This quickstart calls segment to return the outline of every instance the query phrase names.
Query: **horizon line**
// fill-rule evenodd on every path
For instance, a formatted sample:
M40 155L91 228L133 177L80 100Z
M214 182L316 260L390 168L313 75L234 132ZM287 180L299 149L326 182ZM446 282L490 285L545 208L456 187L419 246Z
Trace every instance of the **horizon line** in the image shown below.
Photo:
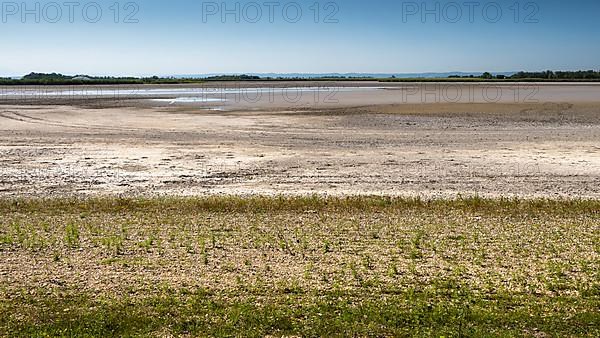
M571 72L597 70L591 69L578 69L576 70L535 70L503 71L442 71L438 72L434 71L422 72L226 72L174 74L157 74L117 75L101 74L81 73L69 74L55 71L49 72L42 72L32 71L23 75L2 75L2 77L18 79L32 73L45 74L58 74L66 76L82 76L105 77L126 77L143 78L157 76L161 78L171 77L178 78L195 77L199 78L217 76L238 76L242 75L257 76L287 76L304 77L335 76L354 76L375 77L380 76L384 77L397 76L408 77L412 76L423 77L437 75L480 75L488 72L494 75L512 75L521 72L542 72L546 71L561 72Z

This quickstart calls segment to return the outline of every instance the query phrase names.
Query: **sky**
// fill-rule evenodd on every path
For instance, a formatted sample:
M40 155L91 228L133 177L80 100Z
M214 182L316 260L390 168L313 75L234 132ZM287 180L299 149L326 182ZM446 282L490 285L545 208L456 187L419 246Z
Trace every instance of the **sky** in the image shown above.
M374 0L302 1L256 0L252 1L150 0L40 1L1 1L0 16L0 76L20 76L33 71L91 75L134 76L224 73L388 73L515 71L600 69L600 0L493 1L479 0L430 1Z

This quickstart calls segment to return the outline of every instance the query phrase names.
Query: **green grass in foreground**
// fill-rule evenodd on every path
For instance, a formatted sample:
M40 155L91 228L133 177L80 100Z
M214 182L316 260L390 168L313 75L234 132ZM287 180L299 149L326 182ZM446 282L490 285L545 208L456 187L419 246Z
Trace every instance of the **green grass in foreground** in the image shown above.
M0 200L0 336L246 336L536 336L600 336L600 200L501 200L469 199L428 201L371 197L333 198L303 197L209 197L205 198Z
M22 297L2 306L4 317L11 312L20 312L26 309L35 313L35 322L20 324L3 322L10 335L40 336L124 336L158 334L181 334L221 336L239 335L246 336L284 335L323 336L396 336L400 335L473 336L520 336L526 334L546 333L556 336L581 335L598 336L597 301L581 301L575 297L562 297L548 299L499 293L491 297L482 297L460 288L460 283L433 287L425 291L390 291L373 295L332 292L317 295L300 293L261 295L251 295L244 301L230 301L217 296L197 291L193 293L186 290L163 291L160 295L136 298L131 296L115 299L92 300L84 296L74 295L58 298L40 298Z

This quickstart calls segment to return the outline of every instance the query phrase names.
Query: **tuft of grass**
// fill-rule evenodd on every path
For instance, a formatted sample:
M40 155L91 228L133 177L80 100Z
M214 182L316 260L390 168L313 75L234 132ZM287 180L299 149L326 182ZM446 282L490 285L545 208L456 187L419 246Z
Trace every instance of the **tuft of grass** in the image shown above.
M80 244L80 231L78 225L74 223L68 223L65 227L65 235L64 240L67 247L72 248L79 248Z
M146 252L150 252L156 240L156 238L152 235L146 239L138 244L141 248L145 249Z
M107 235L109 236L102 237L101 240L102 245L111 253L115 255L119 255L123 254L124 248L124 244L125 240L123 236L121 235Z

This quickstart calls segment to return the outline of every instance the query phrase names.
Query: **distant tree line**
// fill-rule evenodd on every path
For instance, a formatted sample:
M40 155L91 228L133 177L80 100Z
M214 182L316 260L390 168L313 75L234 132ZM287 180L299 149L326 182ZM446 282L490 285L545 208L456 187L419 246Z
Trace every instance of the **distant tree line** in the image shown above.
M579 80L600 80L600 71L589 70L585 71L549 71L535 72L527 72L521 71L510 76L502 75L503 74L494 75L490 72L486 72L479 76L469 75L465 76L453 75L448 77L452 79L472 79L495 80L554 80L558 81Z
M36 73L35 72L26 75L19 79L4 78L0 78L0 85L76 85L91 84L102 85L135 84L166 84L193 83L209 81L241 81L264 80L261 77L248 75L230 75L216 76L205 78L186 78L164 77L153 76L151 77L104 77L81 75L70 76L57 73Z
M543 72L519 72L510 77L516 79L522 79L526 78L530 79L569 80L596 80L600 79L600 71L589 70L583 71L552 71L548 70Z
M452 81L458 79L466 79L474 81L501 81L505 80L510 81L600 81L600 71L588 70L586 71L554 71L532 72L519 72L509 76L500 74L494 75L490 72L486 72L478 76L474 75L452 75L447 78L399 78L393 77L380 79L366 76L327 76L314 78L292 77L264 77L243 74L239 75L222 75L203 78L182 78L153 76L149 77L103 77L83 75L70 76L56 73L30 73L19 79L5 78L0 78L0 85L83 85L87 84L100 85L141 84L170 84L197 83L215 81L304 81L309 80L313 81L376 80L386 82L446 81Z
M213 76L205 78L204 80L211 81L244 81L261 80L261 77L242 74L243 75L227 75Z
M128 77L96 77L84 75L69 76L56 73L30 73L19 79L4 78L0 79L0 85L72 85L95 84L140 84L144 83L143 79Z
M304 81L308 78L296 77L263 77L243 74L239 75L226 75L212 76L204 78L186 78L164 77L155 76L149 77L103 77L84 75L80 75L70 76L57 73L30 73L19 79L4 78L0 78L0 85L82 85L86 84L97 85L141 84L171 84L194 83L217 81L255 81L259 80L264 81ZM313 81L336 80L375 80L371 77L326 76L317 78L309 78Z

